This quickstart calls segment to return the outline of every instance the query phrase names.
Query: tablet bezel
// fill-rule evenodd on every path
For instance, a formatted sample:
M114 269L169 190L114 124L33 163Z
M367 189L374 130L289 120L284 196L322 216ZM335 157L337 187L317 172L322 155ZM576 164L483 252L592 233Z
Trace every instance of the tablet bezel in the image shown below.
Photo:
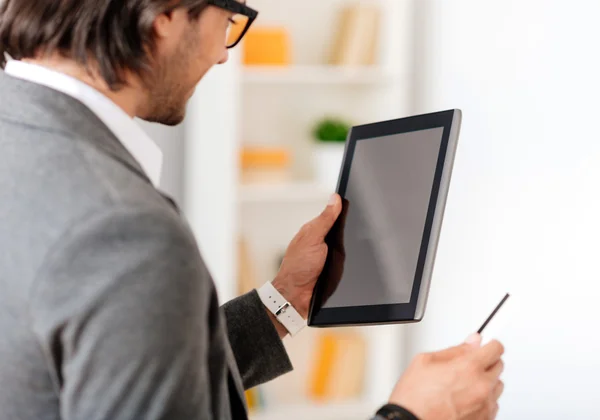
M311 301L307 324L314 327L344 326L394 324L419 322L423 319L428 297L432 274L450 183L462 117L461 111L457 109L408 117L352 127L348 135L344 156L337 187L337 192L344 199L357 141L376 140L381 137L444 127L443 132L421 245L410 302L394 304L343 307L321 308L323 284L326 280L321 276L318 280Z

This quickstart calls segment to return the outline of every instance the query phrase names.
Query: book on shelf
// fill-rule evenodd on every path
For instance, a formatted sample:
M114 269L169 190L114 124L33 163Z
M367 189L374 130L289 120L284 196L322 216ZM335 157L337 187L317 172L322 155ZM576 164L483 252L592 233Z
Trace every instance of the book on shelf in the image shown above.
M252 290L258 286L254 264L252 263L250 251L248 243L245 237L241 236L238 239L238 272L237 291L238 295L242 295Z
M256 388L249 389L244 392L248 409L251 413L258 412L265 410L266 406L264 397L264 393L261 387L254 387Z
M281 26L267 27L254 25L248 32L245 37L242 45L243 49L243 61L244 65L249 66L259 65L276 66L280 67L289 65L291 61L291 41L289 32L287 28Z
M366 347L365 338L358 332L326 332L319 337L315 352L316 358L309 378L309 397L314 400L331 402L353 400L358 399L362 394L365 377Z
M240 171L240 183L243 185L266 185L280 183L289 182L291 177L290 168L292 157L291 151L285 147L280 147L254 146L246 145L241 148L239 153Z
M336 32L329 59L329 64L343 66L371 66L376 64L378 46L380 34L381 12L377 5L361 2L343 7L340 13Z

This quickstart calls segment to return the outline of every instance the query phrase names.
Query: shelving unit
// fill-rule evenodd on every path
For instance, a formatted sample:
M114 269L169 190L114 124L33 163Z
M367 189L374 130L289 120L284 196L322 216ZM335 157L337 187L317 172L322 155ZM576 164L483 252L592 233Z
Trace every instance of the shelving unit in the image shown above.
M257 282L272 280L277 272L279 259L299 228L322 211L335 187L318 184L314 177L314 143L309 132L315 121L327 115L337 115L357 124L405 116L412 113L412 0L357 0L382 5L383 17L377 65L361 68L338 67L325 64L340 7L355 0L308 0L297 2L274 0L252 0L252 6L261 11L256 25L282 25L289 29L293 45L293 58L290 67L243 67L239 49L232 50L230 62L217 72L209 74L195 95L188 113L192 116L187 135L190 140L187 150L185 209L218 288L220 298L225 301L236 295L237 241L243 237L248 249ZM307 377L318 337L322 330L307 328L298 336L283 341L295 367L294 371L261 387L266 403L264 410L253 412L251 418L255 420L287 419L291 420L368 419L388 397L404 365L403 328L395 326L360 328L366 343L366 375L362 395L350 401L313 402L307 395ZM291 181L266 185L238 185L239 151L243 145L263 145L289 148L293 157Z
M307 420L311 419L322 420L337 420L341 419L348 420L366 420L373 416L374 412L374 407L367 402L361 401L351 401L346 403L334 404L316 404L312 405L300 404L292 404L280 407L275 407L263 413L251 414L250 420L279 420L283 419L292 420Z
M354 67L350 68L326 65L297 65L289 67L273 67L265 66L249 67L244 70L243 77L243 82L247 84L263 85L278 84L319 85L389 85L394 79L395 75L391 72L377 66L372 68Z
M280 203L298 203L315 202L320 204L326 202L332 192L317 183L311 182L296 182L292 183L288 183L261 185L242 185L239 190L238 197L240 204L246 204L269 203L273 204Z

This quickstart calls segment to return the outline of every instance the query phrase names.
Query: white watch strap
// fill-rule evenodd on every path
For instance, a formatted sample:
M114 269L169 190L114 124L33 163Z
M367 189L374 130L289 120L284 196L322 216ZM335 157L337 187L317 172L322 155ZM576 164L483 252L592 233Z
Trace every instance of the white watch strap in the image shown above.
M266 282L258 291L259 297L268 310L273 313L282 325L287 329L291 336L295 336L299 332L306 326L306 322L296 310L277 290L270 282Z

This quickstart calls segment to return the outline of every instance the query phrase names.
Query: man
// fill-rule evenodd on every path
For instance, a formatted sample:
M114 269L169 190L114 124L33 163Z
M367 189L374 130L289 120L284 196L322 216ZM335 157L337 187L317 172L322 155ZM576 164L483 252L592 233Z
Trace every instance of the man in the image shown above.
M267 296L290 303L289 316L306 317L310 295L327 253L324 237L342 210L339 196L335 196L321 215L305 225L290 245L277 278L259 293L255 290L219 308L214 286L190 231L174 204L155 189L161 166L160 152L135 124L132 117L173 125L181 122L194 87L213 65L227 61L227 48L238 43L257 13L235 0L0 0L0 64L7 74L0 72L0 277L0 418L8 420L246 419L243 390L282 375L292 368L280 339L298 327L270 310ZM390 403L379 412L384 418L457 419L493 419L501 391L502 347L497 341L481 348L477 337L470 343L416 358L391 394ZM247 23L226 43L237 13Z

